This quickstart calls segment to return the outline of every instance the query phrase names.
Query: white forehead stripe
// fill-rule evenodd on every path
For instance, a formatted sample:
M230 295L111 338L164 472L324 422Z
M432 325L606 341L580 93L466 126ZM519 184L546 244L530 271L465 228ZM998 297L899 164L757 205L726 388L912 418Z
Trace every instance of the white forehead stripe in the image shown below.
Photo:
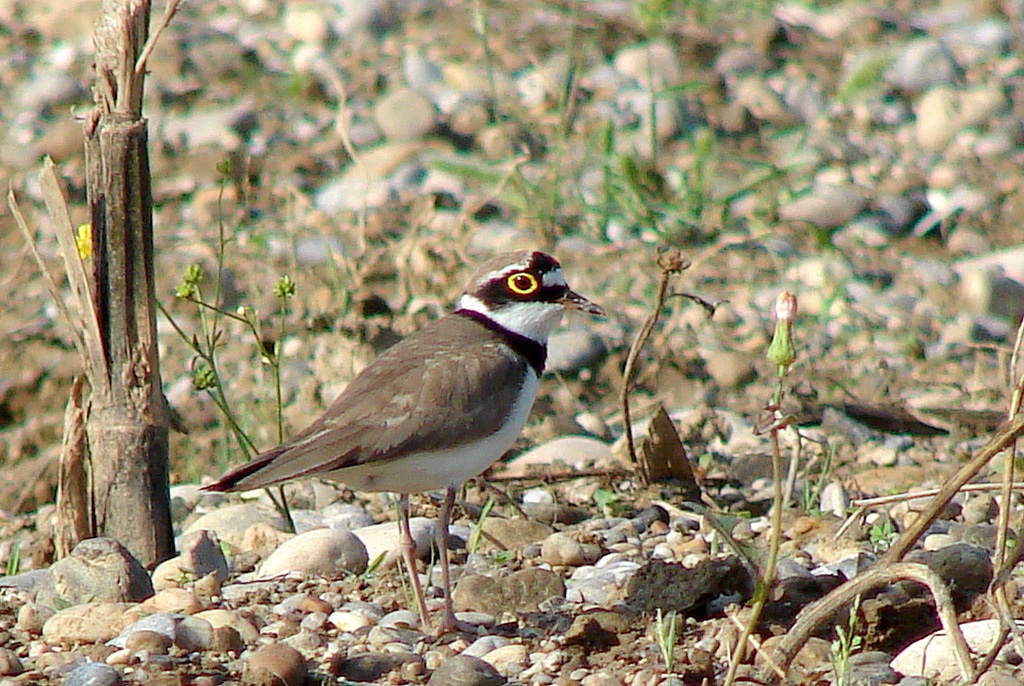
M498 279L504 276L515 272L528 270L531 265L531 260L527 259L526 261L507 265L499 270L495 270L486 274L482 279L483 282L487 282Z

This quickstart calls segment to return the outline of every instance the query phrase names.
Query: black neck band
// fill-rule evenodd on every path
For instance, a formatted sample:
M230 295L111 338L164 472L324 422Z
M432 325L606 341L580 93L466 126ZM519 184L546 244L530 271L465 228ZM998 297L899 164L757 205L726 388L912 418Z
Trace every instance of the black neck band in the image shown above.
M538 377L542 374L546 360L547 352L546 346L526 336L519 334L504 327L480 312L463 308L458 310L454 313L472 319L501 336L512 349L524 357L535 371Z

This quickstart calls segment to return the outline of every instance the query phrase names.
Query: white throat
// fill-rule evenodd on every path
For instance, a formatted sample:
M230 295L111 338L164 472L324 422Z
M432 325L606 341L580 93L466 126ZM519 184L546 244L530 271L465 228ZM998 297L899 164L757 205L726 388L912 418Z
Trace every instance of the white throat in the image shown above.
M490 308L478 298L469 294L463 294L459 302L459 308L476 312L487 317L503 328L545 345L551 333L560 323L565 309L561 304L542 302L516 302L507 304L496 310Z

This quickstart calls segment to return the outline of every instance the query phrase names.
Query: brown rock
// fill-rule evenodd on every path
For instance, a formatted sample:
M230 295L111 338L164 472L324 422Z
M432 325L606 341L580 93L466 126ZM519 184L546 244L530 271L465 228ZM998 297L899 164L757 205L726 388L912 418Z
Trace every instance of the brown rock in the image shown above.
M453 592L453 601L456 611L479 611L497 615L504 611L515 612L536 612L540 603L552 597L564 597L565 593L564 583L559 575L547 570L536 568L530 568L513 573L502 579L479 575L467 575L460 578Z
M262 646L253 653L246 664L244 676L246 683L257 684L282 684L286 686L302 686L306 679L307 671L305 660L299 651L283 643L275 643Z
M521 519L511 519L487 518L483 524L483 536L480 552L486 552L495 548L516 551L521 550L528 545L542 541L554 531L551 527L543 523Z
M629 621L618 613L602 610L577 615L564 636L566 645L577 645L589 650L603 650L620 644L619 636L626 633L630 630Z

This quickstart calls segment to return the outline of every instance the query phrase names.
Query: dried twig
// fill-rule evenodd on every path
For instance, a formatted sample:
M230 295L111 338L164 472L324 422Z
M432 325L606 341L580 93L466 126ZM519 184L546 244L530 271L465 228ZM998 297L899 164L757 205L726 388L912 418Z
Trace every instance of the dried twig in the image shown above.
M947 587L936 573L923 564L898 562L868 570L835 589L823 598L805 608L800 614L796 622L778 645L774 654L774 663L785 670L808 639L832 619L836 612L850 603L858 596L900 580L910 580L926 586L934 597L940 622L950 638L962 677L968 683L974 679L974 668L971 662L970 652L957 622L956 611ZM762 669L761 678L767 682L771 680L773 669Z
M646 343L658 322L668 294L668 286L673 275L687 268L690 264L675 247L660 252L658 256L658 264L661 270L661 275L653 309L638 333L629 350L623 372L623 382L620 396L628 453L633 464L638 470L641 480L645 484L650 482L645 465L641 464L637 457L633 433L633 428L629 402L629 397L637 360L640 352Z
M1024 413L1020 413L1007 422L1003 423L990 440L969 463L965 464L958 472L943 485L929 507L907 528L893 544L882 559L883 563L898 562L908 552L944 509L953 496L990 461L998 454L1017 439L1024 431Z

